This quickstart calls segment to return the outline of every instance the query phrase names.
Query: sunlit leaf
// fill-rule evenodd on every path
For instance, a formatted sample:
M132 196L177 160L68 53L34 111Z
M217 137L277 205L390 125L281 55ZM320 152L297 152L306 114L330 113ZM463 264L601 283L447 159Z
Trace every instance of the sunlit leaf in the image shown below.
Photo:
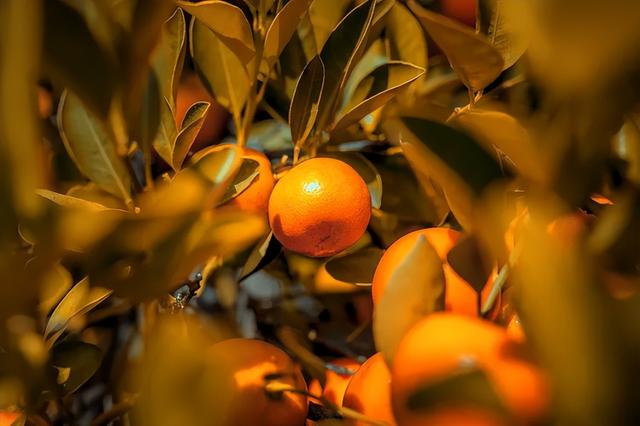
M89 182L85 184L75 185L68 190L66 195L97 203L109 208L114 209L126 210L126 207L122 200L101 189L94 183Z
M71 289L60 302L51 315L47 323L45 330L45 336L48 338L55 334L62 332L73 318L87 313L111 295L112 291L104 288L90 286L88 278L84 278Z
M51 364L57 368L69 369L69 375L61 385L65 394L69 394L74 392L94 375L100 366L102 359L102 354L100 350L97 346L87 343L79 341L66 341L53 346Z
M355 8L346 15L330 35L321 52L320 56L325 67L325 84L322 91L322 96L318 108L318 124L321 129L330 124L334 112L337 108L341 92L352 70L359 58L363 53L363 46L374 15L375 5L375 0L368 0Z
M131 178L124 163L124 159L118 156L115 146L103 123L83 106L82 102L70 92L65 92L61 98L58 119L61 135L68 152L81 172L106 191L124 200L127 204L131 202Z
M190 28L190 50L197 70L202 77L205 84L220 104L232 112L235 118L239 117L248 95L250 84L246 69L234 53L223 43L221 39L197 19L193 19Z
M45 68L52 78L78 95L89 108L96 114L102 117L106 117L110 107L111 100L116 88L117 84L114 60L95 39L83 18L78 12L60 0L44 1L44 20L43 51Z
M486 30L487 37L491 43L500 53L504 61L503 69L507 69L514 65L527 49L529 43L526 32L522 28L522 22L519 22L515 19L516 15L505 10L505 8L512 7L507 0L486 0L484 11L486 14L486 20L488 24Z
M436 14L425 9L412 0L409 4L425 29L446 55L452 67L466 86L473 91L478 91L483 89L497 78L502 71L504 62L499 52L484 38L465 26L441 15Z
M166 97L163 97L160 107L160 120L158 132L154 141L153 146L157 153L165 162L171 166L173 166L173 158L176 140L178 131L173 113L169 101Z
M496 159L485 150L473 139L466 134L445 125L427 120L405 117L401 121L418 140L407 139L407 143L413 145L424 151L428 151L439 159L442 164L464 181L475 194L479 194L486 187L494 181L502 179L504 175ZM415 145L417 141L420 145Z
M348 164L355 169L366 183L371 197L372 207L375 208L380 208L382 202L383 188L381 177L376 168L369 160L360 153L356 152L331 152L329 153L324 153L320 156L327 157L336 158Z
M374 70L360 82L349 100L349 102L338 116L334 129L338 130L355 123L365 116L388 102L410 84L424 74L424 69L418 67L411 64L400 62L389 62L378 67Z
M547 172L529 133L517 119L510 115L502 112L473 108L454 115L448 123L456 127L461 128L475 138L478 142L482 143L485 149L489 151L497 149L509 158L523 174L534 179L540 180Z
M163 26L161 38L157 51L154 56L153 66L158 78L161 89L162 96L168 100L170 105L175 105L175 98L182 69L186 48L186 26L185 17L182 9L177 9L172 16Z
M259 175L259 163L253 159L247 158L243 158L242 162L235 176L229 185L227 190L219 202L219 204L223 204L240 195Z
M306 140L310 133L315 123L322 94L325 78L325 68L320 56L315 56L307 65L304 69L298 81L294 92L289 111L289 123L291 130L291 140L296 144Z
M426 69L428 64L427 47L426 37L420 24L414 16L403 4L396 2L388 14L387 23L387 36L391 51L391 59L407 62Z
M68 291L71 287L73 283L72 277L69 271L59 264L56 264L43 278L40 289L40 300L38 308L40 313L43 315L47 315L51 309L55 306Z
M196 138L205 120L210 107L210 102L197 102L191 106L186 113L182 123L182 127L175 140L175 145L173 150L171 166L176 170L180 169Z
M111 208L106 207L99 203L68 195L58 193L48 190L40 189L35 192L41 196L61 206L65 207L80 208L92 211L98 211L111 210Z
M309 9L309 17L311 22L314 39L319 53L333 30L343 17L348 7L352 4L352 0L334 0L330 2L323 0L314 0Z
M379 261L383 254L383 250L373 247L368 247L349 254L336 256L328 260L325 266L328 273L337 280L358 285L370 285L373 279L373 275Z
M614 137L614 149L618 156L623 159L628 163L628 167L626 171L626 176L635 183L640 183L640 120L636 115L628 116L621 128Z
M392 365L393 359L400 340L409 328L425 316L433 312L444 308L444 275L441 261L435 250L424 236L420 236L405 258L394 270L374 313L373 329L376 347L383 355L388 365Z
M244 65L248 64L255 56L255 49L253 37L250 25L241 9L227 2L216 0L210 0L194 3L178 0L177 4L196 18L207 27L214 32L218 40L226 46L228 52L232 53ZM234 71L238 72L239 68Z
M262 70L266 74L271 67L277 60L280 54L295 32L299 21L303 15L307 12L312 0L289 0L275 17L268 29L265 38L263 56L267 68Z

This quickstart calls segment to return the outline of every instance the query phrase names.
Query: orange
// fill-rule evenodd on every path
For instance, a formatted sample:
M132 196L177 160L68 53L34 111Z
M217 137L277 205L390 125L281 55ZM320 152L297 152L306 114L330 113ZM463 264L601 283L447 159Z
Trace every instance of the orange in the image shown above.
M264 153L250 148L245 148L241 149L243 158L247 158L258 162L258 175L247 188L226 204L237 207L241 210L259 213L267 214L269 199L275 184L275 180L272 172L271 163Z
M371 204L369 192L365 182L356 171L344 162L330 158L314 158L298 164L290 170L276 183L269 202L269 221L274 234L284 247L292 251L313 257L322 257L334 255L353 245L365 232L371 213Z
M432 414L441 415L439 409L434 413L421 413L409 410L407 403L409 397L421 387L472 367L482 369L506 405L520 421L529 422L542 418L548 407L547 383L544 376L536 366L519 355L524 346L510 338L505 329L481 319L449 313L436 313L426 317L411 328L401 341L395 356L392 369L392 401L395 417L400 425L412 425L433 424L428 421ZM470 424L496 424L490 413L464 406ZM453 425L468 424L458 419L454 422L440 422L439 425ZM458 410L459 406L447 408Z
M551 222L547 227L547 233L558 240L562 244L567 247L577 243L586 235L591 222L594 220L595 216L586 213L582 211L571 212L560 216Z
M395 425L391 404L391 375L381 353L377 353L360 366L359 370L353 375L347 386L343 401L343 406L354 410L372 419L388 423L390 425ZM367 423L355 421L351 423L357 426L365 426Z
M37 100L38 114L40 118L45 119L51 116L54 108L53 104L53 100L51 92L38 84L37 89Z
M0 426L10 426L14 424L18 419L20 417L20 413L7 411L0 411Z
M511 318L507 325L507 334L513 339L517 341L522 342L526 339L525 334L523 329L519 318L517 314L514 314Z
M476 0L441 0L441 11L443 15L456 20L469 26L475 27L476 17Z
M326 379L324 388L322 388L319 381L315 379L310 382L309 391L312 395L321 395L329 401L341 407L344 394L347 386L353 374L342 374L329 369L326 372ZM347 369L354 373L359 369L360 365L357 361L349 358L340 358L331 362L331 364Z
M478 315L477 292L447 264L447 254L456 244L461 236L460 232L447 228L435 228L418 230L410 233L395 241L386 251L382 257L376 269L372 283L372 297L375 305L379 302L385 289L388 284L395 269L406 257L420 236L424 236L434 248L442 261L445 280L445 310L472 316ZM489 279L483 290L482 295L484 301L491 291L491 284L495 276L495 272ZM498 314L499 300L495 303L493 313Z
M175 117L178 128L179 130L186 113L193 104L200 101L205 101L211 104L202 126L196 138L192 149L195 151L207 146L218 142L224 131L227 125L228 113L206 90L204 86L196 74L192 73L184 74L177 91Z
M308 408L306 396L296 393L286 392L276 395L269 395L264 388L271 378L306 393L307 388L301 370L286 353L271 344L258 340L234 338L213 345L210 350L211 361L215 368L217 392L212 403L216 405L214 412L216 418L211 420L210 424L230 426L262 425L267 426L298 426L304 424Z

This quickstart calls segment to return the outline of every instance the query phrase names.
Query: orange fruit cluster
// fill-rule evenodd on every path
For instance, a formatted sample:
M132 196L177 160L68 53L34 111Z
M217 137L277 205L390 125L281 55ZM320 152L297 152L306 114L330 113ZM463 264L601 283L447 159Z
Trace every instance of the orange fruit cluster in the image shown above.
M444 312L430 315L418 323L403 337L390 370L380 353L374 355L361 366L348 382L342 403L344 407L350 408L373 420L391 425L412 426L432 425L445 426L526 424L541 420L547 412L549 404L546 378L536 365L523 356L525 348L521 342L511 337L507 330L485 320ZM512 419L503 419L496 414L464 402L444 404L426 412L409 409L408 400L419 389L470 369L479 369L485 373L491 385L512 415ZM365 420L351 420L355 426L369 424Z

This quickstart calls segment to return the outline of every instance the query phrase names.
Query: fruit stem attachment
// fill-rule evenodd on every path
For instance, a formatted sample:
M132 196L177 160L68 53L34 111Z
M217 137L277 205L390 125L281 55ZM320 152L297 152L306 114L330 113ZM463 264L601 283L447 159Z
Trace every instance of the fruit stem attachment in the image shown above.
M287 392L306 396L309 398L320 401L323 405L336 412L344 418L356 420L374 426L389 426L386 422L382 422L368 417L352 409L344 407L340 407L320 395L316 395L311 393L306 390L298 389L288 384L277 381L270 381L265 384L265 391L275 397L282 393Z

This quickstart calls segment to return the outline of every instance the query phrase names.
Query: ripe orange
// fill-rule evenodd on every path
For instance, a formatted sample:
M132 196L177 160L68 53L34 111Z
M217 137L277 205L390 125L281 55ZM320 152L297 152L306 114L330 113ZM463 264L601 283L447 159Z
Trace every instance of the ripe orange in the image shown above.
M53 100L51 92L38 84L37 89L37 100L38 114L40 118L45 119L51 116L54 108L53 104Z
M343 400L343 406L354 410L372 419L380 421L386 422L390 425L395 425L391 404L391 375L386 365L383 357L381 353L377 353L360 366L359 370L352 377L347 386ZM367 423L357 421L352 423L356 426L361 426Z
M476 0L441 0L441 11L443 15L456 20L469 26L475 27L476 15Z
M4 411L0 411L0 426L10 426L14 424L18 419L20 417L20 413L16 412Z
M542 418L548 406L548 395L545 377L538 368L518 355L523 346L509 337L505 329L484 320L448 313L437 313L426 317L410 329L401 341L395 356L392 369L392 399L394 414L401 425L417 425L426 424L432 413L411 412L407 406L408 398L420 387L471 367L476 367L483 370L507 406L520 421L528 422ZM472 420L480 424L496 424L490 413L468 407L460 407L465 409L471 425ZM440 422L439 425L454 425L467 424L456 418L456 422ZM443 415L439 411L433 414Z
M264 153L250 148L245 148L241 149L243 158L247 158L258 162L258 175L247 188L226 204L237 207L241 210L259 213L267 214L269 199L275 184L275 180L272 171L270 162Z
M213 345L210 350L211 361L216 368L217 382L221 390L215 394L215 419L211 419L211 424L234 426L258 425L271 426L298 426L304 424L308 408L306 396L286 391L278 395L269 395L264 388L271 378L305 392L306 386L301 370L286 353L271 344L258 340L234 338Z
M388 284L395 269L405 258L420 236L423 235L435 249L442 261L445 279L445 310L472 316L478 315L477 295L474 289L461 277L453 269L447 262L447 255L451 248L455 246L461 234L454 230L447 228L426 228L408 234L395 241L385 252L376 269L372 284L372 296L375 305L379 302L385 289ZM486 299L491 290L491 283L495 277L495 273L489 278L489 282L484 288L482 294L482 301ZM498 299L492 312L492 316L497 315L500 303Z
M369 192L366 184L357 172L344 162L330 158L314 158L303 162L291 169L276 183L269 202L269 222L275 235L285 248L312 257L322 257L334 255L353 245L365 232L371 213L371 204Z
M204 86L196 74L192 73L184 74L177 91L175 118L179 129L188 109L196 102L201 101L205 101L211 103L206 117L192 148L195 151L218 142L226 127L228 118L228 112L209 95Z
M347 386L352 376L351 374L341 374L331 370L327 370L326 375L326 380L324 388L322 388L319 381L315 379L310 382L309 391L312 395L321 395L329 401L341 407L344 394ZM331 364L351 370L353 374L359 369L360 365L357 361L349 358L340 358L331 362Z
M526 337L519 318L517 314L514 314L509 321L507 325L507 334L513 339L520 342L524 342L526 339Z

